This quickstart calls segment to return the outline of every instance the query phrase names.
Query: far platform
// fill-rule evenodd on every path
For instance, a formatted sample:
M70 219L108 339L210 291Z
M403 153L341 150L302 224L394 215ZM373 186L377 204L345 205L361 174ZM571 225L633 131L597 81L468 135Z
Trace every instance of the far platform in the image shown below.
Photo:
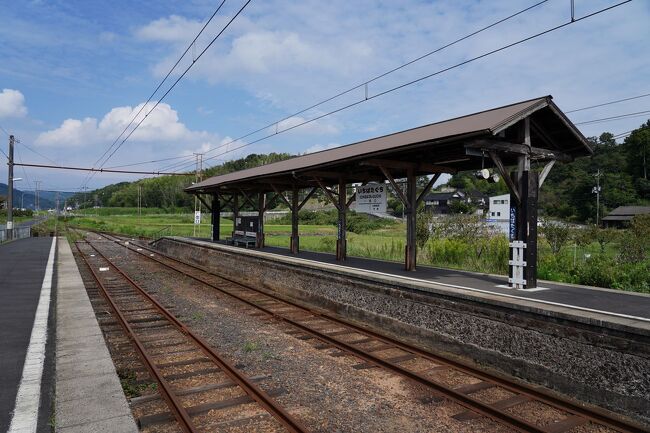
M604 314L618 318L621 322L634 321L644 322L650 330L650 294L637 293L618 290L561 283L540 280L537 289L514 289L507 286L507 277L495 275L418 265L416 271L406 271L402 263L355 257L349 257L344 261L337 261L334 254L308 251L300 251L296 256L287 249L269 246L259 249L248 249L230 246L224 241L213 242L207 239L191 238L175 238L186 240L190 242L201 241L216 245L226 246L244 252L254 252L271 256L284 257L331 266L339 266L341 270L347 268L357 271L366 271L370 275L377 275L403 281L429 283L452 290L482 294L495 295L505 301L512 300L532 301L544 308L544 305L581 311L585 313Z

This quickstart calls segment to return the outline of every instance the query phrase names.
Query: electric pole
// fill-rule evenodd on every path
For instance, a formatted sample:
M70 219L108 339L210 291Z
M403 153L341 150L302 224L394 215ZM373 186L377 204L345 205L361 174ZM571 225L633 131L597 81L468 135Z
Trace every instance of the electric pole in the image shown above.
M596 174L593 175L596 179L597 185L592 188L592 193L595 193L596 195L597 204L596 209L596 227L600 226L599 225L600 203L600 191L601 193L600 179L603 175L603 173L598 169Z
M15 139L13 135L10 135L9 140L8 168L8 183L7 206L7 222L6 226L7 232L7 239L13 239L13 178L14 156L14 149Z
M35 188L35 209L37 213L40 209L39 190L40 184L43 182L41 181L34 180Z

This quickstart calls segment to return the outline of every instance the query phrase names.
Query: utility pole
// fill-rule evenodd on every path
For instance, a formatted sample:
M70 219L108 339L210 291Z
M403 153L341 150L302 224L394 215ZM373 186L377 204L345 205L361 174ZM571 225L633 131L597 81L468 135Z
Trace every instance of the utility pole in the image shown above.
M600 226L599 225L600 203L600 191L601 193L600 179L603 175L603 173L598 169L596 174L593 175L596 179L597 184L596 186L592 188L592 193L595 193L596 195L597 204L596 209L596 227Z
M41 181L36 180L34 181L35 187L35 210L38 212L40 209L39 190L40 184L43 182Z
M13 178L14 156L14 149L15 139L13 135L10 135L9 140L8 168L8 183L7 206L7 222L6 226L7 232L7 239L13 239Z

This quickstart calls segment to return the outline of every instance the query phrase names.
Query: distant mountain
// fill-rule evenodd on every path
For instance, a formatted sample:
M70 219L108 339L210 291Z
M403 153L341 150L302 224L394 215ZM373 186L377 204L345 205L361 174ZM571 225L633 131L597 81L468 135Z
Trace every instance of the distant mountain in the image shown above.
M18 208L23 207L27 209L35 209L35 205L36 197L34 191L22 191L15 188L13 189L14 196L14 207ZM53 209L55 206L57 193L52 191L39 191L40 209ZM61 206L63 206L63 201L67 198L75 194L71 192L60 192L59 194ZM4 183L0 183L0 196L6 196L8 192L8 185Z

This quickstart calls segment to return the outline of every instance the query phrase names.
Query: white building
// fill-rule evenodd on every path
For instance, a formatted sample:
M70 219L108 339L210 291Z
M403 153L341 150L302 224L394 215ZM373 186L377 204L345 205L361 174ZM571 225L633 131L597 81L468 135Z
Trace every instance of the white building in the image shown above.
M507 234L509 230L510 197L510 193L497 196L493 196L489 198L489 210L486 216L486 220L493 226L501 232Z
M489 198L489 210L487 218L491 220L509 220L510 200L510 194L503 194L505 195L493 196Z

